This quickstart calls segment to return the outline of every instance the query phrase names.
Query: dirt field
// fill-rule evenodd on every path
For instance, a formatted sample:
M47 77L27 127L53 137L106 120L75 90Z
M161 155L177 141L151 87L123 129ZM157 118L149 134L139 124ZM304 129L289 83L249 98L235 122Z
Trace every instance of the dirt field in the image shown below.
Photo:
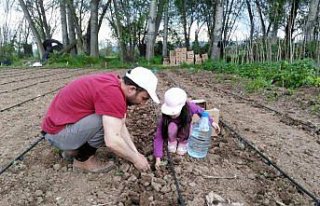
M158 94L162 100L165 91L172 86L179 86L186 90L190 98L206 99L208 108L219 107L223 122L249 141L281 169L315 197L320 198L320 114L313 111L313 106L319 96L320 88L302 88L292 94L283 88L262 93L247 94L240 82L234 81L233 77L205 71L177 70L164 70L157 73L159 79ZM98 150L99 158L105 161L114 161L117 167L108 173L104 174L73 172L71 164L60 158L57 151L45 141L41 141L38 145L25 155L22 161L18 161L0 176L0 205L132 205L179 205L176 187L169 165L163 165L160 171L151 171L147 173L140 173L129 163L116 157L104 147ZM257 153L236 138L234 133L229 131L226 127L222 127L222 134L213 139L213 144L206 158L199 160L186 156L182 158L173 155L174 166L184 203L191 206L218 205L313 205L314 199L297 189L290 181L273 168L264 163ZM0 167L4 166L17 156L39 137L41 118L57 90L78 76L101 71L81 69L0 69ZM147 156L151 164L153 164L152 143L157 117L160 113L160 107L149 102L146 106L129 108L127 124L139 150ZM117 70L120 75L124 75L125 70Z

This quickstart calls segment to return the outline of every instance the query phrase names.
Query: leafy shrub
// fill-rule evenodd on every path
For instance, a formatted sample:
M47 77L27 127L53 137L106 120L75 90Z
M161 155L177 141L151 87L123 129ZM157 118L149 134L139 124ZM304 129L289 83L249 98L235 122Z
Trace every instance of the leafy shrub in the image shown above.
M316 67L313 61L306 59L307 60L297 61L291 64L285 61L281 62L275 62L244 64L240 64L228 63L221 61L213 61L209 60L202 65L202 68L208 70L212 70L217 72L221 72L235 74L252 80L250 88L258 88L267 86L272 84L283 87L290 88L294 89L303 86L319 86L320 79L319 74L319 68Z

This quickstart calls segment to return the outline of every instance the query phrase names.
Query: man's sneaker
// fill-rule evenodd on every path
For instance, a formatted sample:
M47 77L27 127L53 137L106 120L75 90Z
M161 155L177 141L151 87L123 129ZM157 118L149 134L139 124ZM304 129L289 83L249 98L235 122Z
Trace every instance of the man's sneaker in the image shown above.
M187 149L188 145L187 143L179 143L177 149L177 154L180 155L185 155L187 153Z
M177 148L177 141L173 141L173 142L168 141L168 151L171 153L175 153Z
M73 167L74 170L78 170L86 172L91 172L95 173L102 172L108 172L114 168L116 168L115 167L114 163L110 161L110 162L106 164L99 161L97 159L95 155L92 155L89 159L83 162L79 161L75 159L74 158Z

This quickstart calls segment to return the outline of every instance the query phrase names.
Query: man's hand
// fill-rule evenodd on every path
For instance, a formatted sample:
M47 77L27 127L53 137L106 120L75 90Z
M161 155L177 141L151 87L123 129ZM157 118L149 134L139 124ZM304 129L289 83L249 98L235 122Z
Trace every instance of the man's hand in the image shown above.
M220 132L220 128L218 124L214 122L212 122L212 126L215 130L216 134L219 134Z
M138 153L138 155L136 159L133 163L136 168L141 171L145 171L144 172L148 170L150 170L150 166L146 158L142 154Z
M156 157L155 168L157 170L161 169L160 168L161 163L161 159L158 157Z

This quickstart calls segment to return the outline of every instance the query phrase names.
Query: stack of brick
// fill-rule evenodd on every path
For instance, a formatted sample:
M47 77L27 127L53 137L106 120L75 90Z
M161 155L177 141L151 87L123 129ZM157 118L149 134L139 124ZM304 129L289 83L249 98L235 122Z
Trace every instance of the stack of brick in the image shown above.
M170 50L169 54L170 62L171 67L172 66L176 64L176 60L175 51L174 50Z
M172 66L179 65L183 63L192 64L200 64L208 59L208 55L203 53L201 57L199 54L196 54L195 56L194 51L187 51L187 48L177 48L174 50L170 50L169 53L169 58L163 58L163 64Z
M208 54L206 53L201 55L202 57L202 62L204 62L208 60Z
M202 62L202 58L201 58L200 54L196 54L195 57L195 64L201 64Z
M186 63L189 64L194 64L194 51L187 51L187 59Z
M170 59L168 57L164 57L163 60L163 65L169 65L170 63Z

